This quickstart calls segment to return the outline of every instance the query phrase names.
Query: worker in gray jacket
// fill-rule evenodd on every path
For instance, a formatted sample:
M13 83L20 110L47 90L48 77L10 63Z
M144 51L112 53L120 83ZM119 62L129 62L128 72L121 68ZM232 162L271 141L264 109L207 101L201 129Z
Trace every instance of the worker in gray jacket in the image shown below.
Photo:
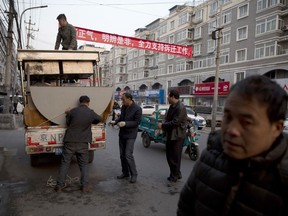
M88 96L81 96L79 100L80 104L79 106L71 110L68 109L66 112L66 122L68 127L65 134L63 141L64 143L64 147L60 169L56 187L55 186L55 191L58 192L62 191L66 186L65 182L66 178L70 165L71 160L74 154L76 155L78 164L81 172L81 177L80 181L81 185L81 190L84 192L89 192L88 183L88 169L89 153L88 146L92 141L92 137L91 124L98 124L103 118L97 114L89 108L89 104L90 100Z

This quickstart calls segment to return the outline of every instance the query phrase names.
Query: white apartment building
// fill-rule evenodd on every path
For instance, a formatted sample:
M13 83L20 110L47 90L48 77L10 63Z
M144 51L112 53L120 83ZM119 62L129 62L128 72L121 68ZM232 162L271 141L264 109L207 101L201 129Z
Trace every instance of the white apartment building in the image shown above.
M208 107L212 105L214 81L216 68L215 64L216 48L216 41L212 39L212 32L221 25L220 63L219 92L218 106L221 108L231 85L248 76L258 74L265 75L275 80L288 90L288 65L287 61L288 53L288 4L287 0L209 0L196 6L182 5L177 5L169 9L169 17L158 19L146 26L135 31L135 37L189 46L193 46L193 58L188 58L142 50L121 48L127 53L121 56L124 62L122 72L114 70L116 76L115 89L119 94L125 90L130 90L137 102L152 103L166 103L166 96L169 89L175 88L179 90L184 103L188 105L202 105ZM117 55L113 54L113 60L116 61Z

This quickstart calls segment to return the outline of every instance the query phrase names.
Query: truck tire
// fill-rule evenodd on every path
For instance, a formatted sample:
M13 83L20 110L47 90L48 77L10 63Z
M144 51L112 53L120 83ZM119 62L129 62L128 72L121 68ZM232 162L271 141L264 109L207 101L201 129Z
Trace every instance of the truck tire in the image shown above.
M145 148L146 148L150 147L151 141L149 135L147 133L143 133L142 136L142 143Z
M91 163L93 162L94 158L94 151L89 151L89 158L88 162Z
M191 143L188 147L187 145L188 150L188 154L191 160L196 161L198 159L199 155L199 151L198 146L193 143Z
M30 164L32 167L36 167L39 166L39 155L30 155Z

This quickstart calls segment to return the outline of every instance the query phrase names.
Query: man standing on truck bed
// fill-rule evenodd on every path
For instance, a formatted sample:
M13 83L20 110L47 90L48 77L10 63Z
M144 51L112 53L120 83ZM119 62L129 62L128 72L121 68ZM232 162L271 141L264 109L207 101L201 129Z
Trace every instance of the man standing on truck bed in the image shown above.
M55 50L58 50L61 43L62 47L62 50L77 50L77 49L76 30L73 25L69 24L67 21L65 14L60 14L57 18L57 19L59 23L59 27L56 41L55 46ZM62 44L61 42L62 40Z
M91 124L98 124L103 118L97 114L89 108L89 104L90 100L88 96L81 96L79 100L80 104L79 106L71 110L66 110L66 117L67 129L63 140L64 146L59 174L59 175L55 189L56 192L61 192L66 186L65 182L66 178L70 165L71 160L73 155L76 154L77 160L81 173L81 181L80 179L81 187L82 192L89 192L88 183L88 169L89 153L88 146L92 141Z

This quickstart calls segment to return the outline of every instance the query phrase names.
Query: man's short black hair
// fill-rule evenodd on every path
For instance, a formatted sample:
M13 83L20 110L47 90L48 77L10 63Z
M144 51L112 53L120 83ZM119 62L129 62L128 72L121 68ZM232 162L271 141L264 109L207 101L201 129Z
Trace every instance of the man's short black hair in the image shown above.
M132 95L128 92L124 92L126 93L123 93L123 97L124 96L128 99L133 100L133 99Z
M89 103L90 102L90 98L88 96L84 95L85 96L81 96L79 99L79 102L82 103Z
M267 115L270 122L272 123L279 120L285 120L287 109L288 96L285 90L278 84L274 81L267 77L263 75L254 75L246 78L238 82L231 87L228 97L233 94L242 97L243 99L254 100L254 99L259 103L267 106Z
M176 90L174 89L169 92L169 97L174 97L175 99L179 99L180 95L179 97L179 92Z
M63 18L66 20L66 18L65 14L59 14L56 19L59 20Z

